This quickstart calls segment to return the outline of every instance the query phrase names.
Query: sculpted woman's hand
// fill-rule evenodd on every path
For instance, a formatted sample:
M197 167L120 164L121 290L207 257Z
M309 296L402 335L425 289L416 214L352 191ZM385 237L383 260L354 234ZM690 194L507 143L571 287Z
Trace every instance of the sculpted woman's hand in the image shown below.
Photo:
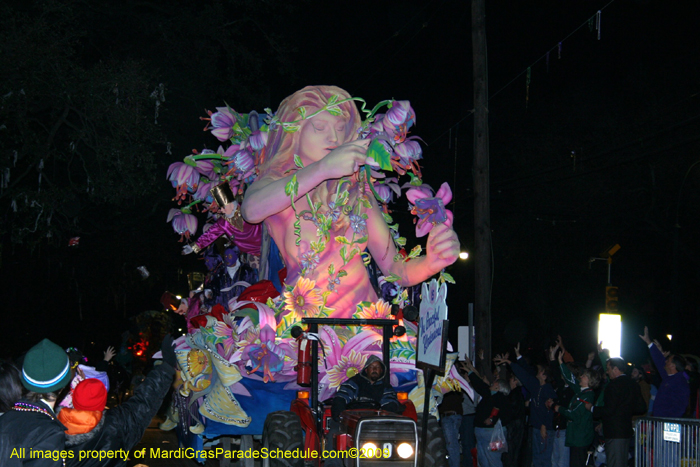
M346 143L337 147L331 151L319 162L321 169L328 179L337 179L345 176L349 176L358 171L361 166L365 165L367 157L366 155L368 147L371 141L367 140L358 140Z
M431 268L436 272L452 264L457 260L460 250L460 244L457 236L453 229L443 224L440 224L433 227L428 237L426 254L428 262Z

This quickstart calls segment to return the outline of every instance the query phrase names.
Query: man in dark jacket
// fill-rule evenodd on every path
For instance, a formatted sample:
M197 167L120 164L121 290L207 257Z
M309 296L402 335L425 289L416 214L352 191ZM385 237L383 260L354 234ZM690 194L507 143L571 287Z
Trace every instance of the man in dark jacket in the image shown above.
M25 465L35 467L51 467L63 465L66 457L64 433L65 428L56 418L54 410L58 392L70 382L71 378L69 358L64 350L48 339L44 339L28 351L24 358L21 377L23 385L29 392L6 413L0 419L0 464L4 467L17 467Z
M97 413L92 419L96 424L86 432L74 434L66 434L66 448L72 451L74 457L67 459L66 466L97 467L106 467L125 466L129 452L141 439L146 429L159 408L172 383L176 362L172 337L169 335L164 338L162 346L163 362L151 370L130 399L120 405L102 412L106 398L106 390L102 396L96 388L81 388L81 385L95 385L96 380L85 380L78 385L74 397L75 409L63 409L59 415L69 429L74 432L79 422L86 419L86 415ZM113 458L104 457L100 458L99 452L110 454ZM80 455L93 454L80 460Z
M659 375L662 381L655 398L652 416L659 417L680 418L684 416L690 400L690 390L689 379L685 372L685 359L678 355L670 354L665 356L657 341L653 342L649 337L648 328L644 327L644 334L639 336L647 345Z
M386 370L383 362L379 357L372 355L368 359L362 371L341 384L332 402L331 414L334 421L339 422L342 411L349 409L381 408L388 411L400 413L401 406L398 401L395 391L391 386L384 383L384 374Z
M602 419L605 442L605 449L608 467L627 467L630 440L633 436L632 421L632 415L646 412L646 405L642 397L640 387L625 374L626 365L622 358L612 358L607 361L607 371L610 381L604 389L603 406L593 406L586 401L586 408L592 411L594 418Z

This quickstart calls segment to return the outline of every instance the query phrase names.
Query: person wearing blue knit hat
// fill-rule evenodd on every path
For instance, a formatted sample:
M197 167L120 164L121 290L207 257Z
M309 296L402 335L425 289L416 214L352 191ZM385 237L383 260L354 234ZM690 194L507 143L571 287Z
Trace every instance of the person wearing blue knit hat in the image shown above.
M58 392L70 382L71 376L69 357L63 349L48 339L44 339L28 351L25 355L21 373L21 381L27 392L24 398L18 402L0 418L0 465L8 467L17 467L27 464L38 467L58 466L65 465L65 426L57 420L54 410Z

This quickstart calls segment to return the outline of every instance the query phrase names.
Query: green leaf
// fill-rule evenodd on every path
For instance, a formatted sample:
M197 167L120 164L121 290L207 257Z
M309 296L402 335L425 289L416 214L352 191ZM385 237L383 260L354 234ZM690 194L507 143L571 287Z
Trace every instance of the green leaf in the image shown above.
M324 241L312 242L314 241L310 242L310 247L313 251L318 253L322 252L325 248L326 245Z
M421 253L422 252L422 248L420 245L416 245L411 251L408 256L408 258L414 258L418 257Z
M350 251L350 252L349 256L346 261L346 263L347 263L352 260L353 257L359 253L360 253L360 249L356 247ZM345 248L344 246L343 248Z
M290 133L299 131L300 127L299 125L295 124L283 124L283 130Z
M303 106L301 106L297 108L298 113L299 113L302 120L304 120L306 117L306 108Z
M398 237L395 241L395 242L398 246L403 247L406 245L406 238L404 237Z
M365 236L361 238L354 241L353 244L361 244L367 242L368 238L369 237Z
M391 156L390 154L381 143L378 139L374 139L370 145L367 152L367 156L375 160L379 165L382 170L392 170L391 161Z
M398 339L390 343L390 357L405 360L410 360L415 358L415 349L409 340L407 343Z
M415 186L421 186L423 182L422 181L421 179L411 172L407 172L411 179L410 184L410 185Z
M347 247L346 246L342 246L339 253L340 253L341 259L343 259L344 264L347 264L348 260L346 260L347 251Z
M282 319L277 326L276 333L277 337L287 338L291 338L291 329L296 325L302 323L298 316L294 313L287 313Z
M445 272L441 272L440 276L440 280L444 282L448 282L452 284L456 284L455 280L454 279L450 274Z
M401 276L394 274L393 273L388 276L385 276L385 280L392 283L401 280Z
M350 242L346 237L342 236L337 236L339 237L335 237L335 241L338 243L346 245L349 245L350 243Z
M249 317L256 327L259 323L259 313L257 308L251 308L245 307L247 308L242 308L235 311L235 317Z
M331 263L328 268L328 273L331 277L332 276L335 274L335 267L334 263Z
M294 162L296 166L300 168L304 168L304 166L299 155L295 154L294 155Z
M183 160L184 163L193 167L197 167L196 162L193 157L192 155L187 155Z
M342 111L339 107L334 105L335 106L329 106L327 109L327 110L331 115L336 116L340 116L342 115Z
M292 196L290 197L295 198L297 197L298 189L298 184L296 176L296 174L295 173L287 184L286 183L285 190L285 194L288 196Z
M336 103L337 102L338 102L339 97L338 95L335 95L331 96L328 102L328 105L331 105Z
M393 219L390 215L386 213L382 213L384 219L387 224L389 225L393 223ZM395 228L392 226L389 227L393 229L391 230L397 230L398 226L398 224Z
M348 275L347 271L343 269L342 269L338 271L337 277L340 278L344 277Z

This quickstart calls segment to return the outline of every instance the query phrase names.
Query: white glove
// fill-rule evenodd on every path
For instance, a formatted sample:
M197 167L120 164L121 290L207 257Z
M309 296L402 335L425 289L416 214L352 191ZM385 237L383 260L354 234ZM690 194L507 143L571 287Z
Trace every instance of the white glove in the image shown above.
M191 254L193 251L193 249L191 245L187 244L183 246L182 251L182 255L184 255Z

